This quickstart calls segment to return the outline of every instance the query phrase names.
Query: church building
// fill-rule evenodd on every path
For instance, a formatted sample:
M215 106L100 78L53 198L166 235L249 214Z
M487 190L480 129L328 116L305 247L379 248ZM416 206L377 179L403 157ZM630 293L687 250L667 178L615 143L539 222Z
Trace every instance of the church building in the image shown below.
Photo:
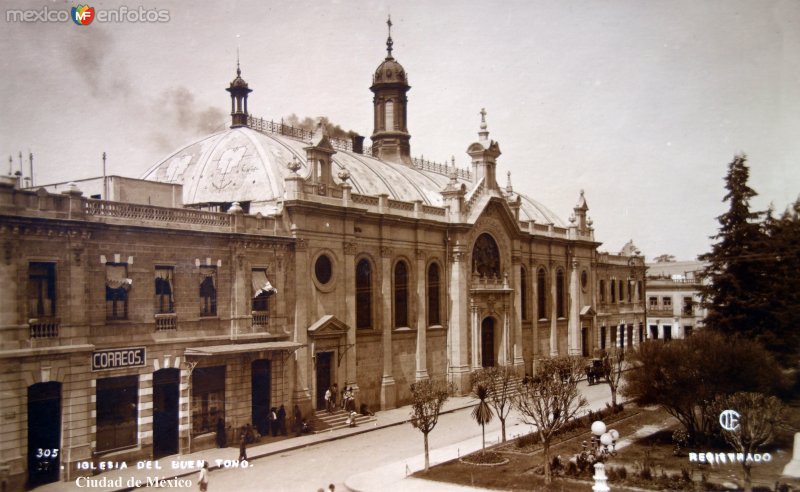
M569 355L591 357L608 346L634 346L644 340L645 269L641 253L630 242L620 254L598 252L586 195L575 189L576 203L567 221L511 185L510 177L502 185L501 145L490 136L486 110L476 117L477 138L462 143L470 160L469 169L412 158L407 95L411 88L405 68L394 57L390 32L386 56L372 75L374 117L371 147L359 135L347 140L328 135L322 126L310 131L256 118L246 105L251 89L239 70L227 89L231 100L231 127L201 139L166 157L137 179L116 176L25 190L14 177L0 177L0 314L2 379L0 479L12 488L70 479L89 472L77 464L156 458L214 446L219 424L230 430L248 423L262 429L271 406L300 407L305 416L324 407L324 392L332 385L352 388L357 402L377 411L410 403L410 384L429 377L451 380L459 395L470 393L470 373L484 366L511 366L521 375L535 373L539 359Z

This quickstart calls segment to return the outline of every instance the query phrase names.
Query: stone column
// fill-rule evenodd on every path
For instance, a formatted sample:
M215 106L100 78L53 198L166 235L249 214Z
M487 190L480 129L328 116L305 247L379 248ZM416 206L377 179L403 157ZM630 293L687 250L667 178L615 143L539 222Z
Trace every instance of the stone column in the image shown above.
M296 351L295 368L295 381L293 395L293 402L299 406L304 414L308 413L314 404L311 397L311 390L313 390L313 379L314 371L312 347L307 336L308 321L307 302L299 302L299 299L307 298L311 296L301 290L304 286L308 289L313 288L313 283L309 279L308 265L309 261L306 240L298 239L295 245L295 277L293 282L296 287L295 293L294 326L293 341L300 343L307 344L307 348Z
M474 299L471 299L470 304L470 315L471 337L471 349L472 371L479 370L482 366L481 354L480 331L478 316L478 307Z
M470 367L468 359L468 324L466 319L468 307L468 279L465 271L465 248L457 242L451 250L451 260L449 278L450 306L449 327L450 339L449 356L450 362L450 380L455 386L458 394L465 394L471 391L469 382L470 372Z
M531 309L532 328L531 375L535 374L536 370L537 358L539 354L539 332L538 327L539 311L538 298L539 300L538 285L538 270L533 264L533 268L530 269L531 273L530 277L531 281L531 290L532 296Z
M579 331L580 305L580 291L578 277L578 264L577 259L573 258L571 264L569 292L570 292L569 299L568 314L569 318L568 325L568 346L570 355L581 355L580 343L581 339Z
M427 333L427 321L426 272L426 258L424 250L416 250L417 269L417 321L416 372L415 377L417 381L428 378L427 365L427 349L426 345Z
M551 321L550 340L550 356L554 357L558 356L558 345L557 322L557 271L555 263L551 262L550 266L551 282L551 313L550 317Z
M513 311L514 316L513 321L514 333L512 345L513 352L512 357L512 362L518 373L524 373L523 347L522 342L523 338L522 333L522 305L528 301L522 298L521 286L522 280L522 268L520 257L514 259L513 269L515 282L514 303L516 307ZM529 279L525 279L528 284L530 284Z
M353 349L343 348L347 351L345 354L345 377L344 386L340 385L340 387L351 387L353 392L353 396L357 398L358 394L356 359L356 337L355 264L355 255L357 251L357 245L352 242L344 242L343 246L344 252L344 273L343 278L345 285L345 322L348 328L346 336L346 344Z
M380 396L381 410L394 409L396 401L395 382L393 375L392 332L393 325L392 294L392 249L387 247L381 247L381 266L382 280L381 289L382 311L382 320L383 324L382 337L383 374L381 384Z

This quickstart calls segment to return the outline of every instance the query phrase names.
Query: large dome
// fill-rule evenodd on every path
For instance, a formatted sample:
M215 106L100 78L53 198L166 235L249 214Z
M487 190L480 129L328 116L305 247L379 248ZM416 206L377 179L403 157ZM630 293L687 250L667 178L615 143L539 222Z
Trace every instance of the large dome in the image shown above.
M274 214L285 197L284 181L292 172L287 165L295 159L301 164L297 172L301 177L308 177L310 171L305 159L308 142L276 133L263 133L247 127L238 127L216 133L183 147L152 167L142 175L142 179L183 185L183 201L185 205L215 203L250 202L250 213ZM395 200L412 202L418 200L427 205L442 206L443 201L440 193L451 179L443 173L427 171L404 165L379 160L373 157L339 149L333 156L333 180L339 184L338 171L344 168L348 169L354 193L374 196L385 194ZM533 220L542 224L551 223L564 228L564 222L544 206L521 194L522 202L519 220ZM470 182L460 180L470 188Z

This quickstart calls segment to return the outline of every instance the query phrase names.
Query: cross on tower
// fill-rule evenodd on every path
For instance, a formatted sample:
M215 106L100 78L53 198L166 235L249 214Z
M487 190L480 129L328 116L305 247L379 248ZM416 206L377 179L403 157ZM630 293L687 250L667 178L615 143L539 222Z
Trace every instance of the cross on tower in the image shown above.
M485 117L487 113L485 109L486 108L482 108L479 114L480 114L482 119L481 122L483 123L487 122L485 120Z
M391 36L391 28L392 24L390 15L389 15L387 20L388 32L388 36L386 44L387 44L387 59L393 58L392 57L392 50L393 42Z

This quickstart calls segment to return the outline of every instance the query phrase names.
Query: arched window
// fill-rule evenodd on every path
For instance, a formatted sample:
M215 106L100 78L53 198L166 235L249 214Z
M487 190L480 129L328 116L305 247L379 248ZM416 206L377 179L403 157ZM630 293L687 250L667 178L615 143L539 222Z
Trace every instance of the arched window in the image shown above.
M624 285L622 279L618 280L618 294L619 302L623 304L625 296L624 291Z
M633 281L630 280L626 283L628 284L627 289L628 287L627 296L627 300L630 304L632 301L632 295L635 284Z
M405 327L409 327L408 318L408 268L405 262L399 261L396 265L394 271L394 324L395 328Z
M546 273L544 269L540 268L537 273L537 303L538 319L547 319L547 310L546 301L547 297L546 290L547 287L546 282Z
M605 289L605 282L602 278L599 281L599 299L600 303L605 303L605 296L606 298Z
M391 131L395 129L394 120L394 106L393 101L390 100L385 103L385 131Z
M558 270L556 276L556 310L557 318L565 318L565 295L564 289L565 285L564 280L564 274L563 270Z
M610 288L611 290L610 295L611 299L611 303L616 303L616 281L612 278L609 283L610 283Z
M436 325L441 325L440 306L440 274L438 264L433 263L428 267L427 284L428 289L427 293L428 297L427 314L429 326Z
M521 320L528 320L528 290L527 271L525 267L521 267L520 283L521 313Z
M480 276L487 277L500 277L500 258L498 246L490 234L484 233L479 236L474 245L472 254L473 272L477 272Z
M367 329L372 327L372 285L371 264L367 259L363 259L356 265L355 283L356 281L356 329Z

